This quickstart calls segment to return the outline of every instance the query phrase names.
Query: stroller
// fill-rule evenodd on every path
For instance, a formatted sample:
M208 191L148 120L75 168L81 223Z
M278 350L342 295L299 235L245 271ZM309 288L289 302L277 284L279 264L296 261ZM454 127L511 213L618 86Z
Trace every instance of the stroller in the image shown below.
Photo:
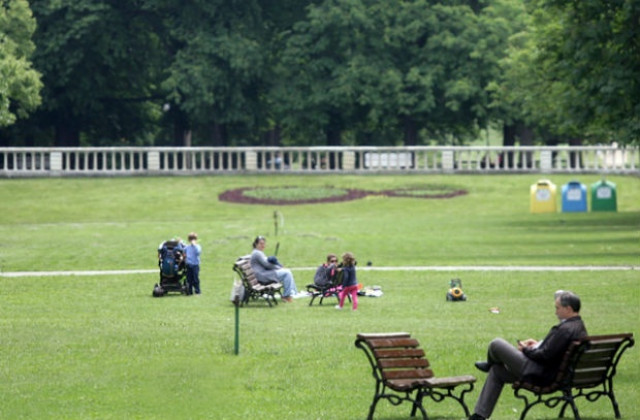
M158 250L158 255L160 274L160 282L154 286L152 295L155 297L160 297L165 295L169 292L178 292L182 294L187 294L186 275L186 270L184 258L185 248L183 244L176 240L170 240L162 243Z

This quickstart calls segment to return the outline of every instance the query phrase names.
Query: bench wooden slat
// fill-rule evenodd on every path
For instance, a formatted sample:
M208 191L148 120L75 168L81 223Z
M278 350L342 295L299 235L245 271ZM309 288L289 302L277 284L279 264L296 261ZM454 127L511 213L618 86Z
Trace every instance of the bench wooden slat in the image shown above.
M371 347L376 349L385 348L408 347L418 347L419 345L418 341L414 339L401 337L399 338L385 338L371 339L367 340L367 341Z
M446 388L459 385L460 384L474 383L477 379L471 375L461 375L463 376L443 377L432 377L427 380L427 382L430 386L438 388Z
M426 379L430 378L434 376L433 371L429 369L413 369L409 370L383 370L383 379L387 380L404 379Z
M404 332L397 332L393 333L357 333L357 340L369 340L379 338L409 338L411 334Z
M420 387L427 385L428 379L425 378L421 379L417 379L414 378L410 379L397 379L387 380L387 386L393 390L399 392L403 392L412 391Z
M404 349L385 349L381 350L375 349L373 354L379 359L391 358L406 357L412 357L419 358L425 356L424 350L417 348Z
M421 358L401 358L399 359L383 359L379 360L379 365L382 369L403 368L425 368L429 367L429 363L427 359Z

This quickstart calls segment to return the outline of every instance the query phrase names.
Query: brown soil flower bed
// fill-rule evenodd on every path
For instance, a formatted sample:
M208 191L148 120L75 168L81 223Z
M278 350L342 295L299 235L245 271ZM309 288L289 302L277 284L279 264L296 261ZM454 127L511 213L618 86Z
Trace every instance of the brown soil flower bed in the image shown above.
M294 205L305 204L324 203L349 201L359 199L369 195L369 192L363 190L351 189L345 190L347 193L340 195L320 198L291 200L275 199L261 198L251 197L244 194L245 191L255 189L250 187L246 187L226 191L219 195L219 200L229 202L247 204L285 205Z
M285 205L314 204L321 203L344 202L363 198L369 195L382 195L390 197L398 197L428 199L446 199L467 194L467 190L447 188L439 186L433 186L433 188L404 188L393 190L385 190L380 192L376 192L354 189L346 189L344 194L337 195L318 198L298 199L257 198L245 194L245 191L258 189L255 187L248 187L228 190L220 194L218 198L221 201L244 204ZM423 190L432 190L434 191L423 192Z
M407 197L412 198L435 199L442 199L451 198L467 194L467 190L452 190L448 191L442 190L437 190L433 192L417 193L413 192L409 189L400 189L396 190L386 190L381 192L381 194L392 197Z

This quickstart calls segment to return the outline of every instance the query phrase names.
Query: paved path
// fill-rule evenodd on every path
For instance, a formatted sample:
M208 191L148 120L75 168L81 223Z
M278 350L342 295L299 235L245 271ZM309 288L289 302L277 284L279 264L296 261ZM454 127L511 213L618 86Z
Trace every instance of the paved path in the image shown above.
M528 272L537 271L623 271L640 270L640 266L630 265L623 265L619 266L419 266L387 267L359 266L357 270L368 271L474 271L526 271ZM77 276L123 275L158 273L158 269L140 269L136 270L100 270L78 271L50 271L28 272L0 272L0 277L28 277ZM294 271L311 271L316 269L316 267L300 267L291 269Z

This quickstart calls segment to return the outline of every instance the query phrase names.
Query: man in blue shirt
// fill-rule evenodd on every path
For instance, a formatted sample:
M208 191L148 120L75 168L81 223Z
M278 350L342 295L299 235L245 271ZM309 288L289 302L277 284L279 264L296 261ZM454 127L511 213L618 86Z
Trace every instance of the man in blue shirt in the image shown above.
M198 237L195 232L191 232L188 237L189 245L185 248L187 275L187 280L188 294L191 295L194 291L197 296L201 293L200 287L199 270L201 250L201 246L197 243Z

